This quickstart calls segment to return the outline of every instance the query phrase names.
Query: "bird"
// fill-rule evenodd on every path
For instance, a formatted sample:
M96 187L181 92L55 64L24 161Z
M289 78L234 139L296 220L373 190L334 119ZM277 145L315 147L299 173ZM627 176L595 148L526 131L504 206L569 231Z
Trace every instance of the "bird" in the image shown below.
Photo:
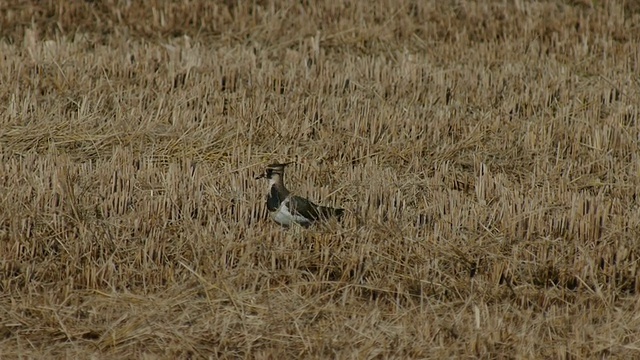
M264 178L268 179L268 193L266 199L267 208L273 220L284 227L288 227L295 223L307 228L317 221L322 221L331 218L341 219L344 214L344 209L327 207L318 205L307 199L299 196L294 195L285 187L284 180L285 167L292 163L275 163L267 166L263 174L259 175L256 179Z

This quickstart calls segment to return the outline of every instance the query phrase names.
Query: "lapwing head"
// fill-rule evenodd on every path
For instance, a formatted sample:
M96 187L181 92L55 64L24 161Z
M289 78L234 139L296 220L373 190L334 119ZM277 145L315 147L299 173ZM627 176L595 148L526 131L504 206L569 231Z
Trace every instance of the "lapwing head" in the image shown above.
M282 181L284 175L285 167L292 163L274 163L276 164L271 164L267 166L263 174L259 175L256 179L266 178L272 182L277 182Z

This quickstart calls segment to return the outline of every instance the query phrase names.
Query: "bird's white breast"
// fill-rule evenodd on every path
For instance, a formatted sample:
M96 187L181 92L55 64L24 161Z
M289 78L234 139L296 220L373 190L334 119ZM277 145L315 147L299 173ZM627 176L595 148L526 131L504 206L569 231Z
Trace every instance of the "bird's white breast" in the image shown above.
M294 222L299 224L306 225L310 224L310 221L304 217L299 215L294 215L290 213L288 207L289 199L285 199L281 205L272 215L274 220L278 223L285 226L291 226Z

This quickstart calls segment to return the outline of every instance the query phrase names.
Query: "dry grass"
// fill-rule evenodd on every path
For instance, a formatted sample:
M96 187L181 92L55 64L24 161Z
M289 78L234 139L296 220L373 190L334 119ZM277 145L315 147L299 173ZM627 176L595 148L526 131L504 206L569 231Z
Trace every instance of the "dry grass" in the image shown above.
M90 2L0 2L0 356L4 358L390 358L630 358L640 352L640 209L637 198L640 189L639 112L640 11L634 2L578 1L402 1L302 2L290 1ZM343 223L285 232L265 217L263 184L252 179L268 162L297 160L287 176L291 188L324 204L345 206L350 212Z

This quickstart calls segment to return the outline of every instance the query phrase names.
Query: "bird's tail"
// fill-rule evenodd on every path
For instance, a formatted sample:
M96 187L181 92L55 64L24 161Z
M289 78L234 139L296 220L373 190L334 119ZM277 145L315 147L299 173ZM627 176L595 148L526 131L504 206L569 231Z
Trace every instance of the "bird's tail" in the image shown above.
M323 218L327 218L334 217L340 221L344 214L344 209L339 208L321 207L320 210L321 215Z

